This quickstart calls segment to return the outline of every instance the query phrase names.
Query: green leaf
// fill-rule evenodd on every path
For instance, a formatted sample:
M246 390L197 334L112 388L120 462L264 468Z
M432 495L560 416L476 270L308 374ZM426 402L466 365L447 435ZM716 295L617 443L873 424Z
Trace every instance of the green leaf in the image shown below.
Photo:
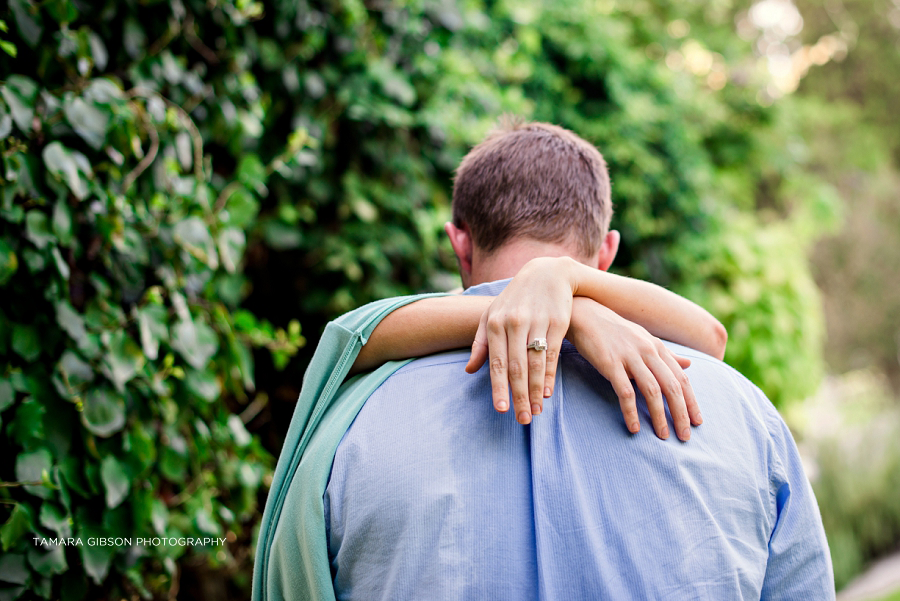
M71 350L65 350L58 365L59 371L65 376L66 380L70 386L77 389L94 380L94 371L90 365L82 360L76 353Z
M68 538L72 536L72 524L65 512L49 501L45 501L41 506L39 517L40 524L56 533L58 537L64 538Z
M150 360L156 360L158 356L159 345L161 341L168 340L169 333L166 325L167 315L167 310L163 305L149 304L137 310L141 345L145 356Z
M242 230L234 228L225 228L220 233L218 237L218 247L223 266L230 273L235 273L243 255L246 244L245 234Z
M65 301L60 301L56 303L56 313L57 321L64 331L79 345L83 342L86 335L86 331L84 319L81 314L75 311L69 303Z
M165 536L167 526L169 523L169 511L165 504L160 499L155 499L152 501L151 514L151 522L156 533L161 536Z
M37 359L41 352L40 339L38 331L35 327L21 324L13 324L11 344L14 351L27 361L31 362Z
M106 546L92 545L86 544L78 548L80 549L85 572L91 577L95 584L100 585L107 576L112 559L115 552L115 548ZM80 533L82 538L109 536L109 534L92 530Z
M244 388L251 391L255 389L254 380L254 368L253 357L249 350L245 345L238 341L236 337L232 336L229 339L229 346L233 360L239 368L242 381Z
M45 407L30 397L26 397L16 408L12 422L8 430L14 439L23 447L32 448L38 444L42 444L44 437L44 428L43 417L45 413Z
M118 506L126 497L131 485L130 480L122 464L111 455L103 459L101 467L101 476L106 492L106 499L107 507L114 508Z
M13 120L18 128L25 134L31 134L34 106L38 90L36 83L32 80L22 75L10 75L6 81L6 85L0 88L0 92L10 109Z
M43 30L39 10L32 14L30 8L30 4L25 0L10 0L9 6L13 13L19 32L28 45L34 48L40 39Z
M169 446L165 446L161 451L159 465L162 475L169 480L173 482L179 482L185 479L187 472L187 461L183 454L178 452Z
M64 24L70 23L76 19L79 13L74 3L68 0L50 0L43 3L49 15L59 23Z
M108 437L122 429L126 420L124 399L104 387L89 391L85 398L82 419L84 426L91 432L100 437Z
M36 209L26 212L26 237L40 249L44 248L50 243L55 241L55 237L50 230L47 215L41 211Z
M215 374L210 371L201 371L190 369L186 373L185 383L189 391L196 396L208 402L213 402L217 400L221 393L221 387Z
M157 456L157 451L155 439L151 437L146 428L145 429L139 421L124 435L124 448L129 454L129 464L133 472L141 472L152 465Z
M223 221L227 215L227 223L236 228L245 229L255 220L259 210L259 202L249 193L245 189L241 188L232 193L228 198L222 215Z
M33 547L29 549L28 554L29 563L35 571L44 576L48 576L64 573L68 568L65 556L65 546L61 545L56 545L45 551L42 547Z
M92 31L89 35L89 43L94 64L97 69L101 71L106 68L108 60L108 52L105 45L99 35Z
M215 331L209 326L201 322L181 320L174 326L171 345L194 369L203 369L218 349L218 338Z
M192 255L204 263L211 269L216 269L219 264L213 239L206 224L201 218L194 216L180 221L174 228L174 240Z
M259 157L255 154L247 153L243 155L236 171L236 179L248 188L254 190L261 196L265 196L268 191L266 187L267 176L266 169Z
M0 581L8 583L23 585L27 583L29 575L25 560L25 556L21 554L9 553L0 557Z
M66 148L57 140L47 145L42 152L42 157L49 173L65 183L74 195L80 200L84 200L88 193L86 177L92 177L92 172L89 162L83 154Z
M5 285L18 269L18 260L16 255L12 248L7 244L5 240L0 239L0 286Z
M194 515L195 524L198 530L203 533L215 536L220 536L222 532L222 529L220 524L214 520L210 513L203 508L198 508Z
M60 473L65 484L83 498L90 498L94 496L85 484L83 477L83 468L81 460L77 457L72 455L63 459L60 469Z
M252 438L238 415L233 414L228 417L227 424L233 439L238 447L243 447L251 443Z
M30 273L36 274L44 270L46 263L46 258L44 254L30 248L25 248L21 250L21 255Z
M9 380L5 378L0 378L0 414L14 404L15 396L15 392Z
M3 108L0 108L0 139L4 139L10 136L12 129L12 119L11 115L6 112Z
M119 392L124 392L125 386L143 366L145 359L140 349L124 330L118 330L110 336L108 353L103 357L103 372L113 383Z
M72 212L65 198L61 198L55 203L52 219L52 230L61 245L68 246L72 243L73 235L73 226Z
M70 101L64 102L63 110L67 120L78 135L82 137L93 149L100 149L103 145L108 127L110 118L109 114L89 104L79 97L75 97Z
M44 415L43 422L45 434L45 444L51 451L54 457L66 457L70 450L73 437L73 408L57 399L53 398L46 401L48 408ZM53 475L55 480L56 473L54 469Z
M84 93L85 99L94 103L104 105L110 105L118 103L123 97L123 93L121 88L118 84L111 80L106 78L98 78L91 81Z
M11 548L26 534L34 531L33 515L29 506L23 503L16 503L9 518L6 522L0 529L0 543L2 543L3 550L7 551Z
M49 473L52 467L52 457L49 451L45 448L41 448L34 451L19 454L16 460L16 466L15 471L17 480L21 482L38 481L42 481L44 472ZM30 486L25 486L24 490L36 496L44 498L50 496L51 490L41 485L34 485Z
M10 56L15 59L17 55L17 48L13 43L6 40L0 40L0 48Z
M375 62L370 68L370 73L375 81L379 82L385 95L397 101L404 106L410 107L416 101L416 94L414 89L407 77L402 72L397 70L386 60Z
M68 264L62 256L58 247L54 245L51 249L50 253L55 265L61 276L64 280L68 280L70 276L70 269Z

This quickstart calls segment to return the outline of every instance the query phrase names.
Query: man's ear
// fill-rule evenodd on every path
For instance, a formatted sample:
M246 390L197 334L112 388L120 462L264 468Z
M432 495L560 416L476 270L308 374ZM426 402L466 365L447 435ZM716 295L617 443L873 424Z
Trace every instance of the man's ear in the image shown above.
M462 228L458 228L451 221L444 224L444 229L448 236L452 247L458 259L461 273L465 282L471 274L472 269L473 249L473 241L468 226L464 223Z
M619 232L615 230L610 230L606 235L597 256L596 261L597 268L602 271L607 271L611 265L617 253L621 237Z

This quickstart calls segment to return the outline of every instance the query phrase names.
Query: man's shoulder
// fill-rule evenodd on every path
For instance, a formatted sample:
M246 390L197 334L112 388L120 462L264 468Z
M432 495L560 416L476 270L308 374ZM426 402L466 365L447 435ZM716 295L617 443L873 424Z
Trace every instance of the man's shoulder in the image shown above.
M691 363L690 367L686 368L685 372L690 378L692 382L699 381L707 382L715 386L726 388L730 387L743 392L754 398L758 402L765 406L774 408L766 396L759 387L736 369L724 362L702 352L673 342L665 341L665 345L678 355L690 359Z
M374 398L385 394L394 395L419 395L424 390L434 391L439 389L454 390L464 384L477 382L480 378L475 374L468 374L464 368L468 361L470 353L469 349L459 349L434 354L410 360L389 375L372 394ZM485 367L483 376L487 377Z

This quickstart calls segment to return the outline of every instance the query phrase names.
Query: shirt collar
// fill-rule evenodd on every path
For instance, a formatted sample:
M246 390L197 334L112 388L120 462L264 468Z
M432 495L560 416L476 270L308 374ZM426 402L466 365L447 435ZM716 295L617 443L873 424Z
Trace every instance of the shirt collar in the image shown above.
M499 295L511 281L513 278L508 278L475 285L470 287L463 292L464 295L495 296Z

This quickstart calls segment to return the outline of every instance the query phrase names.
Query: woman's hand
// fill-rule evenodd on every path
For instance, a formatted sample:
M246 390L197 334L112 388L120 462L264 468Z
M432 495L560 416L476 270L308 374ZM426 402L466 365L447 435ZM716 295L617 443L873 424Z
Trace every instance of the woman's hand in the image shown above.
M622 318L594 301L583 297L572 298L576 280L571 259L542 258L531 261L524 267L482 315L466 370L474 374L489 357L493 404L498 412L508 411L511 390L515 416L524 425L542 411L543 399L552 395L561 344L567 333L582 355L611 382L618 396L629 431L639 431L634 391L629 380L633 378L647 400L656 433L662 438L669 436L661 394L666 396L677 434L684 441L690 437L689 423L699 425L702 420L690 383L683 371L691 361L676 356L642 327ZM527 350L527 344L537 338L547 338L547 351Z
M533 259L525 265L482 315L475 338L466 371L473 374L489 359L493 403L496 411L507 412L510 389L516 418L522 424L530 423L532 415L541 413L544 398L552 394L559 351L569 326L572 312L574 283L570 267L573 261L550 258ZM547 351L527 350L528 344L538 338L546 338Z
M669 435L662 395L665 394L677 436L684 441L690 439L690 425L701 425L702 418L691 384L683 370L690 365L690 361L671 352L661 341L639 325L625 319L591 299L575 297L568 338L578 350L612 385L618 397L627 428L633 433L639 432L640 426L636 405L636 397L631 379L645 396L656 435L664 439Z

